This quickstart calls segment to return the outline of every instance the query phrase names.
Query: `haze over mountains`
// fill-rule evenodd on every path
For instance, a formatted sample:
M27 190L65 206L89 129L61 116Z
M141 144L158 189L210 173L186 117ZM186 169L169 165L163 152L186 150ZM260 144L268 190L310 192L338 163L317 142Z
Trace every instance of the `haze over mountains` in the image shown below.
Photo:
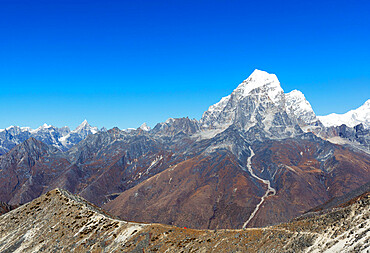
M369 129L367 124L368 110L367 103L353 115L360 124L353 126L353 121L347 121L349 125L331 126L323 124L301 92L296 90L285 94L276 75L256 70L229 95L210 107L199 120L186 118L168 119L151 129L145 124L136 129L99 129L92 127L85 121L72 132L67 127L61 128L45 125L35 130L27 128L11 127L0 131L1 150L0 163L0 200L11 206L26 203L57 187L67 190L84 198L123 219L144 222L155 222L195 228L231 228L260 227L288 221L319 205L353 190L370 181Z

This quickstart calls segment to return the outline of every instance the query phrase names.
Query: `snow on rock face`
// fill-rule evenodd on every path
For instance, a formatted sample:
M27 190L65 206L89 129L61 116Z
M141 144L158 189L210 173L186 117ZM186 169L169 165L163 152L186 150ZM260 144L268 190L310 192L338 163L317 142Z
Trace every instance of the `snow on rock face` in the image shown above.
M264 91L273 102L276 103L280 100L280 95L283 90L280 85L280 82L275 74L270 74L264 71L261 71L256 69L253 73L236 88L234 92L239 94L241 97L245 97L251 94L254 89L265 87Z
M97 133L100 130L96 127L92 127L87 121L88 120L84 120L77 128L66 135L60 138L59 140L62 144L62 145L68 149L75 144L86 138L88 135Z
M151 129L145 122L138 128L144 131L150 131Z
M47 144L55 147L62 151L69 149L73 145L86 138L90 134L94 134L98 132L98 128L90 126L85 119L74 131L70 131L69 127L65 126L60 128L52 126L53 125L44 124L36 129L32 129L28 127L11 126L7 128L0 132L0 155L8 152L12 148L17 145L25 141L29 138L32 137Z
M339 114L333 113L326 116L318 116L319 120L323 123L325 127L335 126L339 126L343 124L344 124L350 127L353 127L361 123L362 123L365 128L370 128L370 99L368 99L363 105L356 109L343 114Z
M221 99L221 101L211 106L203 115L200 121L202 128L207 129L225 129L234 123L246 131L256 126L266 132L268 136L275 138L286 137L291 135L295 130L295 126L297 122L296 118L290 118L287 113L286 109L284 92L276 75L268 73L264 71L256 70L244 81L228 96Z
M301 124L311 124L316 121L317 121L317 118L310 104L306 99L304 95L301 91L295 90L285 94L286 106L288 114L291 117L296 117Z
M251 95L255 89L262 88L262 92L266 92L266 93L271 101L276 102L279 100L279 94L284 93L276 76L277 75L266 73L268 72L257 70L257 69L234 90L232 94L222 98L217 104L211 105L207 111L203 115L201 122L203 126L207 127L212 124L211 120L216 120L229 104L231 99L235 99L240 100Z
M91 127L89 123L88 123L86 119L73 131L72 132L78 133L84 135L90 134L94 134L98 132L99 131L97 127Z

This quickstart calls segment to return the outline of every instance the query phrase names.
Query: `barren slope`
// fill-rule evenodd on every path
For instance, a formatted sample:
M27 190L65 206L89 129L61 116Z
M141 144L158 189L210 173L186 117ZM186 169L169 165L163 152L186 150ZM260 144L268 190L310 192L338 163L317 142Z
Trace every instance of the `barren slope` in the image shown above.
M370 231L370 202L369 193L358 199L349 206L332 210L319 214L315 213L307 215L292 222L277 226L258 229L232 230L197 230L157 224L144 224L120 221L82 199L72 195L62 190L56 189L0 217L0 252L32 252L39 251L54 252L188 252L295 252L314 251L321 252L326 251L335 252L364 251L369 250Z

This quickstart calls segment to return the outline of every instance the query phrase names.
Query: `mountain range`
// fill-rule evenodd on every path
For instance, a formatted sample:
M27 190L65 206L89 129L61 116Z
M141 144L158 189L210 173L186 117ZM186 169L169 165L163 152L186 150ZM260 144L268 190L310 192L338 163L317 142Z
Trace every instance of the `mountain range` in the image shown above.
M62 151L66 151L71 147L87 137L87 135L96 133L100 130L96 127L91 127L85 119L75 130L71 131L67 126L60 128L55 127L51 125L45 124L41 126L36 129L32 129L28 127L11 126L5 129L0 129L0 155L6 153L18 144L22 143L31 137L41 141L44 143L55 147ZM101 130L104 131L104 128Z
M65 189L84 198L123 219L149 223L156 222L183 227L209 229L261 227L286 222L332 199L347 193L370 181L370 137L368 123L368 102L353 113L350 121L341 121L349 124L331 125L315 114L310 104L299 90L284 93L277 76L260 70L256 70L229 95L210 107L199 120L184 118L168 119L151 129L145 124L138 128L121 130L117 128L97 130L85 121L72 132L67 127L57 128L46 125L34 130L28 128L12 127L0 131L1 150L0 163L0 200L10 206L14 206L27 203L55 188Z

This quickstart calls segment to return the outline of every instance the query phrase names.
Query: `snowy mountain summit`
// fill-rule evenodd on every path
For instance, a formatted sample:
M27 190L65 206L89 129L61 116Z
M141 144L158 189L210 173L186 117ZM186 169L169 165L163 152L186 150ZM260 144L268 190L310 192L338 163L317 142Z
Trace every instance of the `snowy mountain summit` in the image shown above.
M339 126L343 124L344 124L350 127L353 127L357 125L362 123L365 128L370 128L370 99L368 99L363 105L356 109L343 114L339 114L333 113L326 116L318 116L318 117L323 124L327 127L334 126Z
M77 128L61 138L59 140L62 144L62 145L68 149L75 144L86 138L88 135L97 133L100 130L96 127L93 127L88 123L86 119L77 127Z
M81 135L84 139L87 135L91 134L94 134L98 132L100 130L96 127L93 127L88 123L86 119L73 131L71 132L76 133L77 133Z
M256 70L245 80L229 95L223 98L217 103L211 106L203 115L200 121L202 128L211 129L225 129L233 124L247 131L251 129L261 131L266 137L279 138L291 136L296 131L298 122L295 117L293 118L289 117L286 108L284 92L276 75L259 70Z
M151 129L145 122L138 128L144 131L150 131Z
M238 94L239 98L246 97L252 94L253 90L260 89L259 94L264 93L270 98L272 102L277 103L281 98L281 93L283 90L280 85L280 82L275 74L270 74L264 71L259 70L255 69L253 73L236 88L233 93Z
M294 90L285 94L286 106L287 112L290 117L295 117L298 121L298 123L304 132L313 132L318 134L322 131L324 127L316 115L312 108L310 103L306 99L304 95L300 90Z
M46 144L51 145L57 148L62 151L64 151L68 149L75 144L84 139L89 135L99 132L98 128L90 126L88 122L85 119L75 130L71 131L67 126L59 128L51 125L46 124L46 123L36 129L32 129L28 127L24 127L12 126L2 130L0 130L0 155L6 153L15 146L23 142L32 137Z
M317 118L310 104L306 99L304 95L301 91L297 90L294 90L290 92L285 94L286 104L288 114L297 117L300 122L307 124L317 121Z

